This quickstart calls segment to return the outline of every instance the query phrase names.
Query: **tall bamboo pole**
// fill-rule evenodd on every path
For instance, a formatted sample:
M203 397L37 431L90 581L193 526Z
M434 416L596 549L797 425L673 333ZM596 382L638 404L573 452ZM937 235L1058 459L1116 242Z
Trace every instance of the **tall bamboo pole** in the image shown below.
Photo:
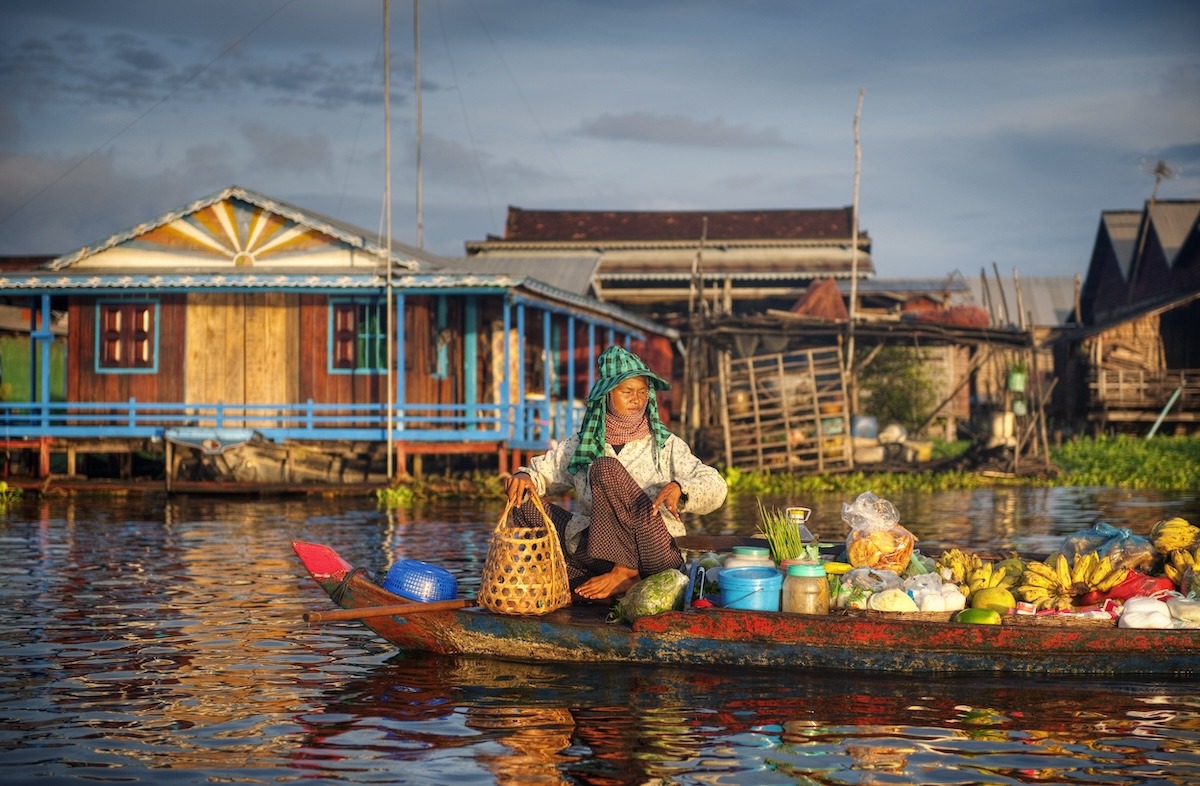
M851 266L851 287L850 294L847 354L845 364L851 409L852 413L858 413L858 390L854 368L855 340L854 332L857 313L859 223L858 216L861 164L861 148L859 136L859 124L865 92L865 88L860 88L853 124L853 133L855 152L855 166L853 186Z

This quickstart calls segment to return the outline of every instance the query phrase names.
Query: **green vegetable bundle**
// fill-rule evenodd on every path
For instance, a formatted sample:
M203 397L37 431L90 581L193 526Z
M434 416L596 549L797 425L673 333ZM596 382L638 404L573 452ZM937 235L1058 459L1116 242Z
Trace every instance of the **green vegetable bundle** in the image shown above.
M760 499L756 498L758 503L760 526L760 534L767 540L773 559L778 563L788 559L794 559L817 555L810 553L819 549L815 542L810 550L801 539L799 526L792 522L786 512L773 508L765 508Z

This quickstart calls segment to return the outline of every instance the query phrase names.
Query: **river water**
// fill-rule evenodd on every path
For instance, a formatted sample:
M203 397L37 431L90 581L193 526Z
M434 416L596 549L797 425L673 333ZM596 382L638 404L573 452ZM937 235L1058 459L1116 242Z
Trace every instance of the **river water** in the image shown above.
M369 498L242 499L146 496L38 499L31 496L0 516L4 563L0 571L0 766L3 783L208 784L212 783L565 784L1121 784L1200 783L1200 690L1180 681L1059 681L987 676L933 677L554 665L403 655L355 622L305 625L302 612L332 607L291 553L292 539L322 541L379 576L397 558L427 559L455 572L463 595L472 595L500 500L438 501L403 512L380 511ZM1047 550L1066 534L1101 520L1145 534L1157 519L1176 514L1200 522L1200 495L1071 488L926 494L893 499L908 527L926 544ZM694 532L749 534L755 530L755 498L740 497L715 514L690 523ZM810 526L824 541L845 537L839 499L766 500L767 504L810 503L816 511Z

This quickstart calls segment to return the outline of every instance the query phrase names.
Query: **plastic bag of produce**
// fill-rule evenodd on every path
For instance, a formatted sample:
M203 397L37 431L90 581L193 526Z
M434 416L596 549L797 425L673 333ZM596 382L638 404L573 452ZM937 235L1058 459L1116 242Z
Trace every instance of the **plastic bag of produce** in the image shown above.
M887 589L898 588L902 587L903 582L899 574L894 571L885 569L881 570L864 567L859 567L851 570L842 576L842 582L843 586L865 590L871 593L881 592Z
M1092 551L1101 559L1109 557L1117 568L1146 571L1152 566L1156 558L1156 551L1150 539L1135 534L1127 528L1117 528L1102 521L1089 528L1073 533L1065 538L1058 550L1073 564L1078 557Z
M843 503L842 518L851 527L846 542L849 563L856 567L866 567L890 570L900 574L908 567L916 537L899 523L899 514L892 503L868 491L859 495L853 503Z
M1067 557L1069 562L1073 565L1075 559L1081 555L1091 551L1095 551L1109 539L1120 534L1120 530L1104 522L1099 522L1089 528L1072 533L1066 536L1057 551Z
M1156 551L1148 538L1134 534L1130 530L1122 528L1119 535L1115 536L1104 543L1097 550L1097 556L1102 559L1108 556L1116 567L1145 572L1149 571L1156 559Z
M1173 623L1169 608L1165 602L1149 597L1136 597L1128 600L1123 607L1118 622L1118 628L1173 628Z
M677 569L668 569L639 581L620 599L610 614L609 622L623 621L631 623L640 618L672 610L681 610L689 577Z

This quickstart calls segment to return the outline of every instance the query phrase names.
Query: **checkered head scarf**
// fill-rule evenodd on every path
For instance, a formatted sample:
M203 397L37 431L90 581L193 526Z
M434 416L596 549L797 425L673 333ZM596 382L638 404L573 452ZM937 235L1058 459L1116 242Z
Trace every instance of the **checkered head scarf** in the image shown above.
M579 433L579 443L567 469L572 475L589 467L594 460L603 454L606 437L605 430L608 394L621 382L632 377L645 377L649 387L646 413L650 432L654 438L655 457L657 462L658 452L670 436L670 432L661 421L658 410L656 390L670 390L670 384L650 370L640 358L619 346L613 346L603 351L598 360L598 376L586 400L586 407Z

